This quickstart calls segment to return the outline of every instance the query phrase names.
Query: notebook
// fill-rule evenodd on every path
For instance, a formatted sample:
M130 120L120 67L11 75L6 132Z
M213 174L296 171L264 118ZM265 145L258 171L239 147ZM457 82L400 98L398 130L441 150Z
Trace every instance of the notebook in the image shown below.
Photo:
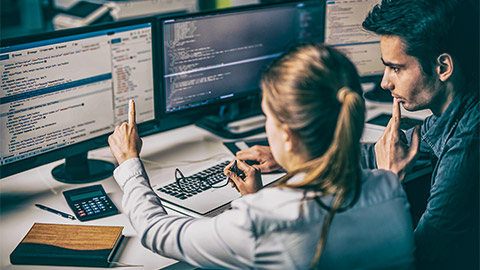
M213 163L183 173L185 177L193 177L205 176L215 178L213 187L198 190L195 194L189 194L180 188L176 182L174 177L169 181L164 182L160 185L154 185L153 188L156 193L162 200L168 202L164 206L172 210L191 216L213 216L218 214L229 208L232 201L241 197L241 194L229 184L225 185L227 182L226 177L223 173L224 167L234 159L233 155L230 157L225 157L217 160ZM271 174L262 174L262 179L264 187L270 185L280 178L285 173L273 173Z
M35 223L10 255L10 260L12 264L77 266L106 267L110 265L123 237L122 233L123 227L119 226L70 225Z

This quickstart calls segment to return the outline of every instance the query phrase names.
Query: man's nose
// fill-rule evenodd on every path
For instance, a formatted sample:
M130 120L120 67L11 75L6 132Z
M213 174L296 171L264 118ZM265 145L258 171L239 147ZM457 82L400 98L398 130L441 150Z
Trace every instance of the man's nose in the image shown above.
M390 90L390 91L394 89L394 85L388 78L388 74L385 72L381 82L381 87L386 90Z

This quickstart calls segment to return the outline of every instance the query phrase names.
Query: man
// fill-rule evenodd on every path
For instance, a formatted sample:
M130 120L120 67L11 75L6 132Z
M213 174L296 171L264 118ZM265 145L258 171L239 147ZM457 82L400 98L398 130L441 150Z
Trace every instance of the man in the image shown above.
M415 230L417 269L479 269L479 131L478 72L479 58L478 1L460 0L385 0L374 8L362 24L365 29L381 35L382 60L386 67L382 81L382 88L389 90L394 98L392 118L377 144L364 146L365 167L393 170L402 181L419 157L429 156L433 167L430 192L426 209ZM425 120L421 128L417 127L404 134L400 129L400 103L406 110L413 111L429 108L433 114ZM237 153L237 158L260 161L256 166L265 172L279 168L270 157L269 149L257 146Z

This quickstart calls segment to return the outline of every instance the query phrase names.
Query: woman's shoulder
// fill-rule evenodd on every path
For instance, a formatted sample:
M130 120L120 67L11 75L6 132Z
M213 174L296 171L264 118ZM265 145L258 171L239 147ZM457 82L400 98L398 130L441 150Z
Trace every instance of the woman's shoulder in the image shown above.
M258 212L269 212L267 213L282 215L286 213L291 217L298 217L298 211L300 202L304 196L304 191L299 189L271 187L262 189L256 193L246 195L232 203L232 207L249 208L249 211ZM381 202L398 198L406 198L404 190L397 176L390 171L378 169L373 170L362 170L362 183L360 199L364 205L376 204ZM297 181L298 176L291 179Z
M234 204L243 204L248 205L255 209L269 211L273 211L277 209L280 209L289 205L296 204L298 207L298 204L303 195L303 191L299 189L286 188L276 187L274 186L265 188L253 194L246 195L239 199L234 202ZM304 177L303 173L302 175L296 175L289 180L289 183L301 181Z
M291 228L296 228L322 221L327 213L327 211L318 205L315 201L310 199L302 200L305 195L304 191L300 189L273 187L262 189L256 193L243 196L232 203L232 208L245 214L252 223L257 233L262 233ZM392 207L401 208L407 207L408 203L403 189L396 175L389 171L381 170L362 170L362 184L360 196L357 202L352 208L345 212L345 214L368 209L375 209L380 205L384 205L386 203ZM321 198L327 205L331 197Z
M400 199L401 201L406 200L406 195L404 190L397 176L393 172L385 170L379 169L373 170L362 170L362 188L359 203L361 204L358 206L368 206L374 204L382 203L387 201L396 200Z
M272 213L278 210L291 207L298 207L298 204L301 199L303 195L302 191L297 189L274 187L267 187L253 194L244 195L243 197L232 202L232 207L248 207L252 211L268 212Z
M385 183L385 185L389 186L392 188L396 188L400 186L401 186L400 182L398 178L392 171L380 169L362 169L361 171L363 180L363 184L377 183L375 182L377 181L381 181Z

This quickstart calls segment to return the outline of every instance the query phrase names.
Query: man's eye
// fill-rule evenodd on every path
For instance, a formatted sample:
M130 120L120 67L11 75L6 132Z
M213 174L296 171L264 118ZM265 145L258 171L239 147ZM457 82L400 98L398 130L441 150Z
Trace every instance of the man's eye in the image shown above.
M392 70L396 73L397 73L401 70L397 67L392 67Z

